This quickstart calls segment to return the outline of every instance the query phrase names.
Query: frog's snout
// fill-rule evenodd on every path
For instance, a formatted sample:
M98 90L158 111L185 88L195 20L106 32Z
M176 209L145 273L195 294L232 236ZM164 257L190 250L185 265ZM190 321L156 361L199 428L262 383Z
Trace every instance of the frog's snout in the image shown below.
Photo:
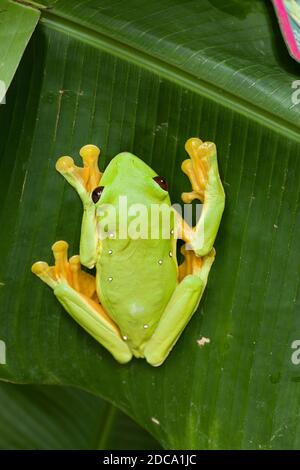
M124 152L117 154L114 158L115 163L117 168L117 171L121 173L127 173L130 171L141 174L145 175L146 174L150 174L152 171L148 165L142 160L129 152Z
M135 167L137 164L138 157L137 157L132 154L128 152L124 152L117 154L115 157L115 162L118 169L118 170L122 170L123 168L127 169L131 167Z

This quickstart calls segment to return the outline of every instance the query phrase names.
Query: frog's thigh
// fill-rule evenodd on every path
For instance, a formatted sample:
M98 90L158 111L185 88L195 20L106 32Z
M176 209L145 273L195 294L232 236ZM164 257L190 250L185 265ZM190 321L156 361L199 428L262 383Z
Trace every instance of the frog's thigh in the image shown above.
M193 275L187 275L176 288L156 329L146 346L144 351L144 355L148 363L154 366L158 366L162 364L166 358L190 319L198 305L202 292L204 288L204 284L200 277Z
M65 309L84 329L108 350L118 362L125 363L131 360L132 354L128 346L121 338L114 328L104 319L100 315L94 307L85 298L66 283L62 283L54 288L54 294Z
M169 302L153 335L145 346L144 355L148 363L154 366L158 366L162 364L168 355L198 306L205 288L210 269L214 260L214 250L209 255L203 258L203 264L196 274L190 274L184 277L180 283L176 288Z

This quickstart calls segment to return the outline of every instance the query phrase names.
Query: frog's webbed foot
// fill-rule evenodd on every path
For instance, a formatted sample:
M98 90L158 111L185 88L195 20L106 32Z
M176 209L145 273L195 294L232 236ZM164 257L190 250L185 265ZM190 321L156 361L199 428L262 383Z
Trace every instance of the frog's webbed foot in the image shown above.
M94 276L82 270L81 267L79 255L75 255L68 259L68 243L62 240L56 242L52 247L55 263L53 266L49 266L46 262L40 261L33 264L32 268L32 272L37 275L40 279L51 287L54 291L61 285L67 285L83 297L83 299L88 303L104 318L114 326L115 324L106 313L99 302L96 290L96 282Z
M183 222L182 238L198 256L205 256L211 251L219 226L224 208L225 200L225 196L218 169L216 146L211 142L203 142L197 138L191 138L186 143L185 148L190 157L182 163L182 170L188 177L192 186L192 191L183 193L182 198L185 203L189 203L198 198L203 204L201 215L199 220L193 229L187 223Z
M54 289L61 283L66 283L79 293L90 299L99 303L96 291L96 286L95 277L90 274L83 271L81 267L79 255L75 255L68 259L68 243L62 240L61 240L54 243L52 247L55 263L53 266L49 266L46 262L40 261L33 264L32 268L32 272L38 276L44 282Z
M119 329L103 308L99 302L96 290L96 284L95 277L81 270L80 258L77 254L68 259L68 244L64 241L58 241L52 246L55 262L54 266L50 266L45 262L40 261L33 264L32 268L32 272L53 289L55 295L64 308L83 328L99 342L108 349L119 362L123 363L127 362L131 359L132 355L126 343L122 340Z
M208 178L209 158L216 152L214 143L204 142L198 138L191 138L185 143L185 148L190 158L184 160L181 167L183 172L187 175L192 186L192 191L188 192L182 193L182 199L185 203L189 203L198 198L202 203L204 200L204 193Z
M185 244L181 248L181 252L184 256L184 260L178 267L178 279L180 283L186 276L191 274L195 275L199 275L203 266L205 263L205 259L208 258L211 260L210 267L213 262L215 257L215 252L214 247L211 251L206 257L202 257L198 256L191 250L187 250Z
M73 159L69 156L63 156L58 159L56 163L56 168L58 172L62 174L69 184L75 188L84 203L86 200L90 201L90 193L99 185L102 175L98 167L98 159L100 154L100 150L97 146L89 144L80 149L80 155L83 161L83 167L76 166Z

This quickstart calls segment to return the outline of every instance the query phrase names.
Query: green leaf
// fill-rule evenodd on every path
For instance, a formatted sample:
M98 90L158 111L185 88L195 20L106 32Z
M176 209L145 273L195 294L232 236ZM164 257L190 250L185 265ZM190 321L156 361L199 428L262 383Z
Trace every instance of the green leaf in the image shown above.
M162 66L165 70L169 64L177 69L168 69L170 79L194 79L194 83L205 88L205 94L215 91L222 102L233 101L243 109L245 113L254 112L259 108L259 113L278 122L287 121L289 125L299 127L300 110L291 104L291 81L299 79L299 65L288 56L271 3L260 0L162 0L121 2L108 0L102 0L100 7L98 0L74 1L71 6L69 0L47 0L43 3L51 7L46 17L55 21L60 20L68 29L76 23L78 31L94 31L119 43L141 52L144 60L151 56L157 66Z
M0 0L0 55L1 59L0 66L0 79L1 83L0 90L0 103L1 103L9 86L20 61L27 44L35 28L40 16L40 12L36 9L6 0Z
M0 449L77 449L107 449L111 450L122 449L156 449L160 447L145 431L140 428L121 412L111 405L106 403L101 399L84 391L70 387L17 385L1 382L0 387L0 421L1 425L0 436Z
M57 0L45 11L22 60L5 104L0 110L0 184L2 196L0 211L1 240L0 247L0 339L6 343L7 365L0 365L0 377L18 382L77 385L103 397L127 413L155 436L165 448L299 448L299 368L291 362L291 343L300 337L299 296L300 256L298 246L300 230L299 182L300 178L299 109L291 100L292 82L298 78L298 66L288 56L271 7L260 1L166 0L111 2ZM51 260L50 247L55 240L64 239L69 242L71 255L78 252L82 208L75 193L54 170L55 161L61 155L77 155L82 144L93 143L102 148L101 168L119 151L132 151L168 178L172 202L179 202L181 192L189 190L189 183L179 168L185 156L184 141L194 135L217 143L220 169L227 197L225 211L216 244L217 255L205 294L197 311L165 364L156 369L137 359L123 367L68 317L49 290L30 274L31 263L39 259ZM204 335L210 342L201 348L196 341Z

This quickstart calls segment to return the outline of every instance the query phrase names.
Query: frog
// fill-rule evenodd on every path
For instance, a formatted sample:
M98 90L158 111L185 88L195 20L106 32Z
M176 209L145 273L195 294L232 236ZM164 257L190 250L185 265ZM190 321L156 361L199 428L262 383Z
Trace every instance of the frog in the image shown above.
M216 254L214 246L225 205L225 194L219 173L216 146L213 142L206 142L195 136L186 140L185 149L189 157L182 162L181 169L190 181L192 190L181 194L182 202L190 205L195 199L201 202L202 209L201 214L194 226L188 223L180 213L171 203L167 180L158 174L140 158L129 152L118 153L102 173L98 165L100 150L95 144L84 145L79 151L83 165L78 167L71 156L61 156L56 163L56 169L77 192L81 200L83 208L79 253L68 258L68 243L62 239L53 244L54 265L50 265L44 261L37 261L32 266L32 272L48 285L67 313L121 364L126 364L133 358L143 358L152 366L156 367L163 364L197 309L208 281L208 276ZM146 236L120 236L120 229L115 221L110 230L108 222L114 209L119 221L123 210L120 204L121 197L126 199L127 205L142 204L145 209L142 217L149 220L150 208L154 206L167 208L169 216L168 236L159 229L155 237L149 236L149 227L146 231ZM177 251L181 242L182 262L178 263Z

